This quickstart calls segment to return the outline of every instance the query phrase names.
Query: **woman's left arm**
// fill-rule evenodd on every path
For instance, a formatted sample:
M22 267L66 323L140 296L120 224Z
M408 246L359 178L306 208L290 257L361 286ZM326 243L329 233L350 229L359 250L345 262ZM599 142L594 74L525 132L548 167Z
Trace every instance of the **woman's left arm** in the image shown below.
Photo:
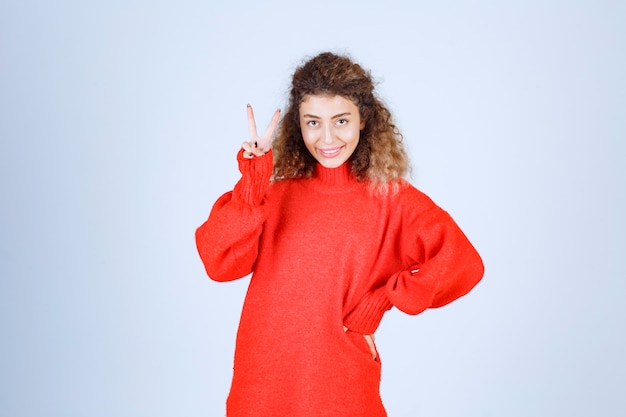
M481 257L463 232L449 214L434 204L430 209L418 216L413 225L414 230L409 232L407 246L407 255L412 263L408 270L399 272L390 277L385 286L387 296L392 304L407 314L418 314L429 308L441 307L468 293L483 277L484 267Z
M355 307L344 319L344 325L353 330L367 335L375 332L385 312L393 306L408 314L416 315L429 308L441 307L468 293L482 278L484 271L483 263L477 251L450 215L426 198L428 208L416 210L406 216L406 221L398 237L400 241L399 248L407 266L405 270L396 272L367 293ZM424 195L418 192L418 197L424 202Z

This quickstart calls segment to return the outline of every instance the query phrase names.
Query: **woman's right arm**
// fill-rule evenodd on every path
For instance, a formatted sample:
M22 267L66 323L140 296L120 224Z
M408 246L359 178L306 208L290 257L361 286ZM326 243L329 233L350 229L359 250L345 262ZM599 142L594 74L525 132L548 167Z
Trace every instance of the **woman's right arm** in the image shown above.
M248 122L251 140L244 143L237 157L239 168L242 175L233 190L223 195L216 201L206 222L195 231L196 243L199 254L209 277L217 281L228 281L243 277L252 272L258 255L259 240L267 214L265 196L273 168L272 152L269 148L269 143L277 125L280 114L278 110L263 136L257 136L252 108L248 105Z
M199 227L196 232L196 243L199 254L209 277L217 281L228 281L243 277L251 273L258 254L259 239L261 234L266 216L265 195L272 170L272 156L271 151L261 157L246 159L242 154L246 151L241 150L238 155L239 166L242 171L242 176L233 190L222 195L215 203L206 222Z

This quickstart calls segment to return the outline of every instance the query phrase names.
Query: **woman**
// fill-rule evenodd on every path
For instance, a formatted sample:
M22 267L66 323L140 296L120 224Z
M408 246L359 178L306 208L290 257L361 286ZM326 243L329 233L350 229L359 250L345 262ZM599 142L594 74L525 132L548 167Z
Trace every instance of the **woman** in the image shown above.
M242 176L232 191L218 198L207 221L196 231L197 248L209 276L216 281L229 281L252 274L237 334L232 385L227 402L227 416L331 416L370 417L387 416L379 394L381 367L373 336L385 312L393 307L414 316L428 308L440 307L469 292L483 276L483 265L477 252L449 215L403 178L408 169L408 159L390 113L376 96L370 74L347 57L324 52L298 67L293 76L289 102L272 147L270 142L281 115L277 110L265 134L258 137L252 108L248 106L250 141L244 143L237 157Z

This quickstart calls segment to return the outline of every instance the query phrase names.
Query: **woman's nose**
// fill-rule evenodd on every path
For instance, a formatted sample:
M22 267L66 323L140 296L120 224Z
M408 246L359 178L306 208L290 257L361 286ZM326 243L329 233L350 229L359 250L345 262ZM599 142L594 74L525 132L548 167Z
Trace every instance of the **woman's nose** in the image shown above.
M331 144L332 142L332 135L329 127L328 127L324 129L323 136L324 134L323 139L326 144Z

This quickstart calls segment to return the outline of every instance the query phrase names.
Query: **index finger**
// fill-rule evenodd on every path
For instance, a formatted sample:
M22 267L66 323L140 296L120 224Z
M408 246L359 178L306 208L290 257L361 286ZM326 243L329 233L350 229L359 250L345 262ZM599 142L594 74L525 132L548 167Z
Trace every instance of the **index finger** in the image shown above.
M275 112L262 137L259 138L259 145L264 151L269 147L272 137L273 137L279 122L281 112L279 108Z

